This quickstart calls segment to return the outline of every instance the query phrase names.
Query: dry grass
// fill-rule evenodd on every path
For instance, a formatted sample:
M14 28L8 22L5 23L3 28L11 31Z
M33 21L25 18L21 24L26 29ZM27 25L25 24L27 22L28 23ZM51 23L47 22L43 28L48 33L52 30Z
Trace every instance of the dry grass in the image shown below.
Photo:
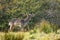
M32 30L32 32L14 32L4 33L0 33L0 40L60 40L60 34L52 33L47 34L43 32L39 33L41 32L36 32L35 34Z
M60 29L56 31L58 32L58 34L54 32L50 32L52 31L50 23L44 20L42 20L41 23L38 23L40 24L35 26L39 27L41 27L36 29L35 27L34 29L27 32L7 32L9 33L0 32L0 40L60 40ZM40 31L41 31L41 32L40 33ZM46 32L48 33L45 33Z

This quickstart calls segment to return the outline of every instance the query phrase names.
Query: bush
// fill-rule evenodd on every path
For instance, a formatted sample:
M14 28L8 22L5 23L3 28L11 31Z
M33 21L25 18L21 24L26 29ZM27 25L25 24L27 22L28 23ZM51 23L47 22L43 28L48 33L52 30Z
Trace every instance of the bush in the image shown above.
M47 21L43 19L40 24L40 30L39 28L40 32L43 31L46 33L49 33L53 31L53 28L52 28L50 23Z

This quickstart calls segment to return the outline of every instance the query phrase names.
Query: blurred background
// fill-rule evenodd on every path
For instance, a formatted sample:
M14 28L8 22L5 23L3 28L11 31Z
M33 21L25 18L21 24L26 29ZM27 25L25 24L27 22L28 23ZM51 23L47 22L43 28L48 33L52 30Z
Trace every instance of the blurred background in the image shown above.
M48 25L46 24L50 25L50 27L52 30L53 31L54 31L60 28L60 0L0 0L0 31L7 31L9 28L9 24L8 26L9 21L13 18L21 18L19 19L24 18L26 18L27 15L25 14L37 14L33 17L32 17L28 24L28 26L27 24L25 28L28 32L28 30L33 29L34 29L34 27L40 28L41 24L40 26L40 22L44 27L45 24ZM17 30L18 30L18 28L14 29ZM22 14L22 15L21 16L21 14ZM42 24L42 22L43 22L43 23ZM45 22L46 22L47 23L45 23ZM48 23L49 23L50 24L48 24ZM37 27L37 25L38 25L38 26Z
M60 0L0 0L0 40L60 40ZM23 30L27 30L24 32L18 31L21 29L19 27L15 27L12 31L13 32L8 32L8 31L10 27L8 24L10 23L8 22L12 20L11 19L17 18L22 19L24 19L28 17L26 16L30 14L34 15L33 14L35 15L33 17L32 15L29 21L29 23L27 23L27 24L24 28Z

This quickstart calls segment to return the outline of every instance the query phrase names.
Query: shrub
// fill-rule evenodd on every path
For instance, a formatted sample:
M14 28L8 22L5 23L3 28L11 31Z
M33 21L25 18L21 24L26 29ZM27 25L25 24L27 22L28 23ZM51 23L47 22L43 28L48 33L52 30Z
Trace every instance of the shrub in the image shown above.
M41 22L39 27L41 28L38 30L43 31L46 33L49 33L53 31L53 30L50 23L47 21L43 19Z

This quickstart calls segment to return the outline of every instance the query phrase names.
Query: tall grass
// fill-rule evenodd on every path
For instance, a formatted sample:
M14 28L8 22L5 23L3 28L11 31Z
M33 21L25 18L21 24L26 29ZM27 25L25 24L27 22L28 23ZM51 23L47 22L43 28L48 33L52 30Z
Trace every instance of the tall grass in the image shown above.
M9 33L5 33L5 40L23 40L24 37L22 32L18 33L14 33L13 32Z
M52 33L47 34L43 32L41 33L42 32L37 32L31 31L29 32L14 32L4 33L0 33L0 40L60 40L60 34Z
M39 23L35 25L40 31L41 33L42 31L46 33L56 32L57 30L57 26L51 23L50 23L47 21L43 19L42 19L40 23L39 21Z
M55 25L51 25L48 21L44 20L43 20L38 24L36 24L34 29L27 32L11 32L5 33L1 32L0 35L0 40L60 40L60 34L60 29L56 31L59 33L59 34L57 34L52 30L55 30L56 28L53 29L53 27L56 27Z

